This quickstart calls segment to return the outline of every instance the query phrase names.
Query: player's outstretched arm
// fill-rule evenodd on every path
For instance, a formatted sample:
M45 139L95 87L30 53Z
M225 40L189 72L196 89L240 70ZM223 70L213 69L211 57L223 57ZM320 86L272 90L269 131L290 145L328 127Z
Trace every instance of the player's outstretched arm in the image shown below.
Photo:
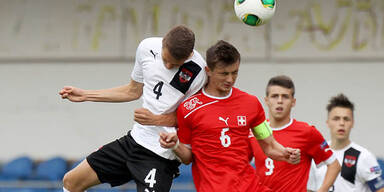
M160 133L160 143L161 147L166 148L171 148L181 161L182 163L187 164L191 163L192 159L192 153L190 148L189 148L184 144L180 142L179 141L179 140L176 133Z
M67 99L73 102L93 101L96 102L126 102L130 101L135 100L141 97L143 90L143 84L135 81L131 80L129 84L118 87L108 89L94 90L86 90L75 87L70 86L66 86L58 92L63 99Z
M258 140L258 141L265 154L269 157L275 160L280 161L285 161L292 164L296 164L300 162L300 156L301 158L300 149L298 149L286 148L276 141L272 135L268 137L260 140Z
M156 115L147 109L143 108L139 108L134 111L134 120L139 123L143 125L149 125L162 126L175 127L177 123L176 124L177 121L176 112L165 114Z
M329 188L332 186L336 179L341 169L341 167L337 159L335 159L333 163L327 165L327 169L325 177L323 182L321 186L318 191L319 192L328 192Z

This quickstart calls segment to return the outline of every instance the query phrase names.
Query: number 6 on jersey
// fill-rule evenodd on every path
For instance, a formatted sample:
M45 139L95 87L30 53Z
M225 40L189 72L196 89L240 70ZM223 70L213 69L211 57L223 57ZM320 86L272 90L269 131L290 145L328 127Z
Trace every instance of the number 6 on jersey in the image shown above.
M221 144L225 147L229 147L231 143L231 141L230 136L225 134L228 130L229 132L229 128L223 128L221 132L220 141L221 139Z

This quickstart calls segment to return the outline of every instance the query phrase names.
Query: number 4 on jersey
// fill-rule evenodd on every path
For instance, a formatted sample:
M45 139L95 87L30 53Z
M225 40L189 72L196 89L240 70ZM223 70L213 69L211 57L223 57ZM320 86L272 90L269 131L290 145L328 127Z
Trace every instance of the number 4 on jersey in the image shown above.
M156 99L158 100L161 95L162 97L162 93L161 91L164 83L161 81L157 83L153 89L153 91L156 95Z

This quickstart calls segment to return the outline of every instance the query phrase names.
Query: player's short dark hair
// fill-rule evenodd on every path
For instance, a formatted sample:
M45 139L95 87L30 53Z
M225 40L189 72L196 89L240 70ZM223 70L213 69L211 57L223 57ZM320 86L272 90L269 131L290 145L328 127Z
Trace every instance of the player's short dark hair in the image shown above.
M227 42L223 40L219 40L218 42L209 48L206 52L206 58L207 66L212 70L215 68L217 63L220 62L226 66L232 65L233 64L238 61L240 61L240 54L236 48L234 46Z
M162 43L163 47L167 48L172 57L174 57L176 60L187 59L193 51L195 43L195 36L193 31L185 26L181 25L180 25L171 29L163 38Z
M328 112L329 113L333 108L338 107L347 108L351 110L353 113L354 109L354 104L343 94L341 93L336 96L332 97L331 98L326 108Z
M268 91L268 88L271 86L280 86L285 88L293 90L292 91L292 96L294 96L295 92L295 87L292 79L289 77L285 75L280 75L278 76L272 77L269 81L266 88L266 93L267 97L269 93Z

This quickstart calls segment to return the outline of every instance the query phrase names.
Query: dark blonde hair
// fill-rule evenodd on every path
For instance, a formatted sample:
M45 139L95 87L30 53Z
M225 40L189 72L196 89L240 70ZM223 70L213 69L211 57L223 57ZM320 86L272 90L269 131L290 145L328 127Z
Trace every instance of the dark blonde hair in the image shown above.
M162 41L163 47L167 48L172 57L174 57L176 60L187 59L193 51L195 42L195 36L192 30L182 25L180 25L171 29L164 37Z

